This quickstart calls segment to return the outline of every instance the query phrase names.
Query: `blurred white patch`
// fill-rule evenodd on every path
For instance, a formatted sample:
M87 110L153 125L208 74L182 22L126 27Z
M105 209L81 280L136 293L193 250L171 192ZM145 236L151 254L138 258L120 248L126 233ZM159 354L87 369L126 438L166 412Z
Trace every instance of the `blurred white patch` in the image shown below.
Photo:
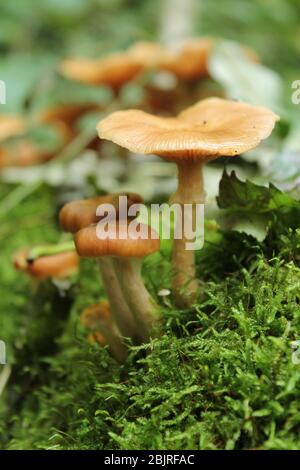
M6 346L4 341L0 340L0 363L1 365L5 365L6 363Z
M0 80L0 104L5 105L6 103L6 85L4 81Z

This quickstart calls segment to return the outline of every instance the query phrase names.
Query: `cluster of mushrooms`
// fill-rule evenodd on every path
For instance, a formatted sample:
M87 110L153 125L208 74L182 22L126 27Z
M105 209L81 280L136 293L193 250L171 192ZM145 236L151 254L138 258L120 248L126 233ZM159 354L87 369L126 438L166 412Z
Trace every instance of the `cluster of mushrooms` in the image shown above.
M134 344L146 343L152 337L159 334L161 329L161 310L146 288L141 273L143 258L160 250L159 235L149 226L138 224L144 238L133 236L128 229L128 219L123 220L119 210L119 195L127 196L128 207L144 202L140 195L132 193L122 193L69 202L61 209L59 217L63 230L74 235L75 250L72 244L65 250L45 254L42 249L34 254L31 250L18 252L14 259L14 265L36 277L63 277L78 268L78 258L93 258L98 262L107 299L83 311L81 318L82 325L91 331L90 339L102 345L107 344L113 356L122 363L126 358L128 339ZM97 130L101 141L107 140L138 155L155 155L178 166L178 185L175 194L171 196L170 203L178 203L182 208L182 220L176 220L184 227L186 222L184 217L185 205L190 205L195 220L196 205L205 203L203 166L206 162L221 157L234 157L254 148L270 135L279 116L265 108L210 96L185 109L174 117L152 114L140 109L121 110L110 113L98 123ZM97 83L108 83L117 93L124 79L130 80L140 72L142 67L159 67L191 81L198 74L207 74L206 64L212 41L193 41L189 46L172 52L153 44L141 44L124 53L99 61L81 60L67 60L60 66L64 74L74 79ZM192 308L195 301L199 300L199 280L196 275L195 251L186 249L187 238L173 239L171 266L172 274L172 300L178 308ZM118 217L117 224L118 230L113 232L107 231L105 239L97 237L97 225L101 218L97 213L98 206L109 203ZM49 262L49 271L44 267Z
M151 112L175 113L209 93L204 84L209 77L208 63L216 41L211 38L195 38L185 42L182 46L172 49L150 42L137 42L125 51L114 53L100 59L75 58L63 60L58 66L57 78L53 83L53 88L59 88L62 80L64 87L75 84L85 86L87 91L96 87L101 87L109 92L110 98L104 103L86 99L76 101L76 96L70 101L66 101L63 97L55 98L51 105L45 104L35 110L35 102L31 103L31 97L27 96L29 111L24 114L0 113L0 170L9 167L23 167L45 163L54 159L68 148L80 133L80 125L86 116L95 112L107 112L111 109L123 109L129 106L127 102L122 99L127 87L134 84L142 92L137 104L139 109ZM42 146L33 137L33 133L45 127L53 136L52 148ZM84 141L81 149L96 149L101 157L99 144L94 135ZM248 48L243 48L249 60L257 62L258 58L255 52ZM33 88L30 95L35 96L36 92Z

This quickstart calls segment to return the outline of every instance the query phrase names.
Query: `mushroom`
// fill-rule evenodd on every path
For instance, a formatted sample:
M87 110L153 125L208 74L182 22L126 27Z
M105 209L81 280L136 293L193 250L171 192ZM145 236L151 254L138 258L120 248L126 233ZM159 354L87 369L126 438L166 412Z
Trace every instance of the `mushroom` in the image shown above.
M183 210L185 204L192 204L194 213L196 209L196 204L204 204L203 169L204 163L222 156L233 157L254 148L271 134L278 117L268 109L243 103L213 97L204 100L187 109L174 118L157 117L138 110L116 111L98 123L98 131L100 138L109 140L136 153L145 154L155 154L178 165L178 189L171 200L182 205ZM186 241L184 237L174 240L172 261L174 269L173 288L176 301L179 306L189 306L193 303L199 282L195 279L195 255L193 250L185 250ZM183 220L183 234L185 229ZM182 224L182 219L177 222Z
M205 78L209 76L208 63L216 42L215 38L203 37L201 38L193 38L183 42L181 45L174 50L168 50L168 53L161 53L158 62L158 68L171 72L179 79L185 81L194 81L201 78ZM245 55L253 62L258 62L259 59L255 51L247 47L243 47Z
M103 335L97 331L94 332L89 334L87 338L88 342L92 343L98 343L99 345L103 347L108 344L107 343L107 342Z
M96 214L98 206L105 204L111 204L116 210L116 216L119 212L119 206L120 196L127 197L127 207L131 207L132 205L142 203L142 198L134 193L119 193L82 200L69 202L61 209L59 217L62 226L64 230L72 233L76 233L81 229L99 221L103 217ZM115 321L121 333L126 337L138 337L139 333L134 319L120 288L113 264L109 258L100 258L99 263L103 284L111 305L112 313Z
M208 60L213 48L214 42L211 38L196 38L185 42L178 51L170 52L161 62L159 67L172 73L182 80L196 80L196 79L208 76Z
M70 276L77 272L78 268L78 257L75 251L67 251L50 255L38 257L34 259L30 258L31 249L27 248L23 248L16 253L13 257L13 265L17 270L28 273L30 276L39 280L43 280L49 278L65 278Z
M101 336L100 338L96 336L97 340L106 341L109 345L111 351L114 357L120 362L124 362L127 356L127 351L110 315L110 309L108 301L103 301L87 308L82 314L80 318L82 325L87 328L93 330L96 335L100 332Z
M0 142L4 141L4 140L21 134L25 132L26 128L26 125L24 119L18 116L4 114L0 114Z
M63 61L60 67L60 71L63 76L69 79L88 84L101 84L109 86L117 91L122 85L131 80L143 69L143 66L137 58L126 53L117 53L102 59L68 59Z
M14 140L7 140L0 149L0 168L3 168L11 166L23 167L43 163L53 158L57 151L61 150L70 140L71 136L71 130L63 121L56 121L51 123L51 127L57 138L57 148L51 150L43 148L29 135L16 135Z
M140 336L143 341L148 341L153 327L159 319L158 308L144 284L141 275L142 259L152 253L159 251L160 247L160 242L158 234L148 226L143 224L137 224L134 231L130 231L130 226L125 221L121 221L115 226L109 224L104 238L100 237L97 229L97 225L91 225L78 231L75 236L75 246L79 256L85 257L96 258L112 257L118 278L125 298L139 326Z
M135 193L123 192L125 193L118 193L101 196L97 196L93 198L72 201L64 205L59 214L59 219L61 224L65 231L75 233L80 229L97 222L102 218L96 214L98 206L105 204L112 205L116 211L117 216L119 213L119 207L120 197L126 198L127 202L127 208L128 208L135 204L139 204L143 202L143 200L141 196ZM125 215L127 216L127 211Z
M163 47L155 43L142 41L134 44L127 50L123 52L115 53L101 59L67 59L62 62L59 69L61 74L66 78L89 84L103 84L109 86L117 91L121 86L135 78L141 72L147 68L156 68L169 52Z

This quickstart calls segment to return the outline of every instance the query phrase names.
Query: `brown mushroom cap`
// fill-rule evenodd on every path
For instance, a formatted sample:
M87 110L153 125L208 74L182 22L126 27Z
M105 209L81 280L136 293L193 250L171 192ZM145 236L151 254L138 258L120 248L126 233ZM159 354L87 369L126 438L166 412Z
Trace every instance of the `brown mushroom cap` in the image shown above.
M25 248L17 252L13 257L13 264L16 269L27 273L31 276L38 279L55 278L63 278L68 277L76 272L78 268L78 255L73 251L69 251L47 256L43 256L36 259L31 262L28 261L28 256L30 249Z
M104 336L100 333L98 331L94 331L94 332L89 334L87 339L89 343L98 343L99 345L103 347L107 345L107 342Z
M151 68L156 67L160 68L161 64L168 61L170 55L168 50L164 47L157 43L144 41L140 41L132 45L128 50L128 54L133 57L137 60L146 68Z
M64 205L59 214L60 223L64 230L68 232L75 233L79 230L97 222L102 218L96 215L97 207L102 204L109 204L113 205L118 213L119 207L119 196L126 196L128 208L134 204L138 204L143 202L142 197L134 193L119 193L115 194L111 194L83 200L73 201Z
M208 76L208 60L213 48L214 42L211 38L197 38L186 41L177 52L171 53L160 61L160 68L170 71L179 78L185 80L192 80L203 77Z
M107 321L111 318L110 307L108 300L104 300L96 304L90 306L84 310L80 317L80 321L82 325L86 328L91 329L96 329L98 325L99 321L103 321L103 320Z
M32 140L28 137L19 137L16 141L4 143L0 150L0 168L15 166L18 167L24 167L32 165L41 164L49 160L55 156L56 152L63 148L70 140L72 136L71 130L67 124L61 121L54 121L52 126L60 140L60 145L56 151L48 151L41 148Z
M97 258L102 256L131 257L135 258L144 257L152 253L159 251L160 247L160 241L157 233L147 225L142 224L138 224L136 230L147 232L147 239L139 238L137 234L132 234L128 231L128 227L127 223L121 223L116 224L116 235L111 226L106 233L106 239L99 239L97 236L97 225L92 225L82 229L77 232L75 236L75 246L79 255L83 257L88 257Z
M114 112L99 122L97 127L100 138L109 140L136 153L149 154L155 154L170 160L178 161L191 159L204 161L222 156L234 156L252 149L269 136L279 118L276 114L266 108L218 98L208 98L183 111L175 118L157 117L139 110L133 110Z
M20 117L11 115L1 114L0 117L0 142L8 138L24 133L26 129L26 125L24 120Z
M123 84L129 81L137 75L142 70L143 66L138 58L125 52L126 53L117 53L105 58L99 60L87 59L69 59L63 61L60 67L60 71L62 75L69 79L89 84L102 84L117 88Z

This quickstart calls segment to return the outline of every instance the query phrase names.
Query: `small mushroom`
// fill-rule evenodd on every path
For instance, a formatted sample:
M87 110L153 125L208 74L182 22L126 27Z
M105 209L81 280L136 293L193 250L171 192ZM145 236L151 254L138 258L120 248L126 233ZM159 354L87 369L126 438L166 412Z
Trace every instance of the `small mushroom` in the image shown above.
M94 258L112 257L118 278L125 298L138 324L141 337L143 341L148 341L153 327L159 319L158 312L158 308L145 286L141 276L142 259L152 253L159 251L160 247L160 241L157 233L149 227L143 224L137 224L135 232L130 231L129 226L126 222L121 221L116 226L116 230L109 226L104 239L99 238L97 232L97 226L93 225L80 230L75 234L75 245L79 256ZM143 239L137 234L143 233Z
M98 206L102 204L110 204L115 208L117 217L119 213L119 206L120 196L127 197L127 207L131 207L134 204L138 204L142 202L142 198L138 194L132 193L121 193L102 196L84 200L74 201L68 203L61 209L59 217L62 226L64 230L72 233L76 233L81 229L86 227L99 221L102 217L96 214ZM102 279L107 295L109 299L114 319L121 333L126 337L138 337L139 335L135 321L120 288L119 284L112 261L107 258L100 258L99 263Z
M126 197L127 201L127 206L128 208L135 204L139 204L143 202L143 200L141 196L135 193L129 193L125 192L123 193L118 193L105 195L87 199L71 201L71 202L65 204L61 210L59 216L60 222L65 231L75 233L80 229L97 222L102 218L96 214L98 206L105 204L110 204L115 208L117 217L119 213L119 207L120 197Z
M122 85L131 80L143 69L143 66L137 58L126 53L117 53L102 59L68 59L63 61L60 67L61 74L66 78L88 84L101 84L109 86L117 91Z
M162 60L165 59L168 52L165 48L155 43L142 41L134 44L126 51L115 53L101 59L67 59L62 62L60 66L60 73L65 77L69 79L89 84L103 84L109 86L117 91L125 84L133 79L146 68L156 68Z
M0 142L4 141L4 140L24 133L26 129L26 124L23 118L17 116L4 114L0 114Z
M208 76L208 60L213 48L214 41L209 38L195 38L184 43L179 50L172 52L161 61L160 68L173 73L181 80L195 80L199 78L203 78Z
M89 334L87 340L91 343L96 343L103 347L108 344L105 338L102 334L97 331L94 332Z
M173 50L168 49L168 51L160 54L160 60L158 60L158 68L171 72L180 80L189 82L208 77L209 73L208 67L209 59L213 51L216 41L214 38L205 37L199 38L196 37L183 42L180 46ZM243 47L244 53L251 61L256 62L260 61L257 55L251 48Z
M17 270L28 273L30 276L39 280L43 280L49 278L66 278L76 273L78 269L78 256L75 251L67 251L46 256L41 256L31 260L30 257L30 253L31 249L27 248L23 248L16 253L13 257L13 265Z
M139 110L116 111L98 123L98 131L100 138L109 140L136 153L143 154L155 154L178 165L178 188L171 201L181 204L184 212L184 204L192 204L194 212L197 204L204 204L203 167L204 163L222 156L233 157L254 148L264 139L270 135L278 118L273 112L265 108L244 103L216 98L208 98L187 109L174 118L157 117ZM193 303L198 286L198 282L195 276L195 255L193 250L186 250L186 240L184 236L180 239L175 239L173 247L173 265L174 269L173 286L176 301L179 306L189 306ZM184 220L179 220L183 225L184 234Z
M109 345L109 347L114 357L120 362L124 362L127 356L126 348L122 341L121 337L116 328L110 314L110 307L108 302L104 301L98 303L87 308L81 315L80 320L83 326L94 331L95 334L101 334L101 340L104 339Z
M53 158L57 152L63 148L70 140L71 136L71 130L63 121L56 121L51 123L52 131L56 134L58 142L55 150L51 150L43 148L28 135L17 135L15 139L5 141L0 149L0 168L15 166L18 167L24 167L43 163Z

